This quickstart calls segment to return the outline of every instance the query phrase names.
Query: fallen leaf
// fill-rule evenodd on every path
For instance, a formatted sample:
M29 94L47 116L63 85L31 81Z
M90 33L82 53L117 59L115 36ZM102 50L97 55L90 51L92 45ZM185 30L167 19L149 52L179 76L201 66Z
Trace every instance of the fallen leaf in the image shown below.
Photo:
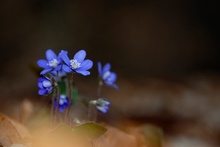
M61 124L54 129L50 131L39 140L40 141L35 142L34 147L63 147L61 146L68 147L75 147L73 146L82 147L92 147L92 145L89 140L85 137L79 134L77 134L73 131L71 127L65 124Z
M112 127L108 126L110 127L107 127L107 132L102 136L96 140L93 141L93 146L96 147L139 147L135 136L128 134L116 128Z
M107 130L106 128L99 124L91 122L87 123L85 123L80 125L73 128L73 133L82 135L86 137L90 140L92 140L96 139L105 133Z
M9 147L28 147L22 144L13 144Z
M138 144L139 147L162 147L163 143L163 132L161 128L151 124L142 124L144 125L136 126L131 126L126 128L126 131L130 134L134 135L137 138Z
M31 137L28 131L24 126L12 119L7 116L4 115L0 113L0 145L4 147L9 147L13 145L14 144L25 144L23 145L30 144L31 142Z

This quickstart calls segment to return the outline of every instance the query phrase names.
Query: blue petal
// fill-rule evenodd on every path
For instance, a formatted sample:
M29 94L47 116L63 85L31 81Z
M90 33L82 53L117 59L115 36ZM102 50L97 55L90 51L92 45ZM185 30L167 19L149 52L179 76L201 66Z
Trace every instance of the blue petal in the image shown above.
M70 64L70 60L68 56L67 57L68 52L63 50L61 50L60 54L59 52L58 58L61 58L68 66Z
M65 108L61 106L59 106L59 112L62 112L62 114L65 110Z
M111 66L110 63L106 63L103 68L102 73L103 74L108 71L110 71Z
M63 65L59 65L53 70L57 71L61 70L62 66Z
M44 88L42 82L38 82L38 86L41 90L42 89Z
M44 60L45 59L41 59L37 61L38 66L44 68L49 68L51 66L48 65L48 61Z
M88 71L76 71L76 72L85 76L90 75L90 72Z
M66 102L62 105L65 107L68 107L68 102Z
M42 77L38 78L38 82L41 82L45 80L45 78L40 78Z
M113 83L113 87L118 90L119 90L119 89L118 85L114 84Z
M97 101L98 105L102 105L109 106L110 104L110 102L104 98L99 98Z
M87 59L88 60L84 60L81 64L81 67L75 70L76 71L80 71L89 70L91 67L92 69L93 63L92 61Z
M73 71L69 66L65 65L63 65L62 68L65 72L69 73Z
M104 74L103 72L101 77L104 81L109 80L107 79L111 76L111 72L110 71L106 71Z
M67 74L64 70L60 70L59 72L59 76L62 77L66 76ZM62 67L62 66L61 65L61 67Z
M105 104L108 105L110 105L110 102L105 100Z
M47 87L45 88L50 87L52 86L52 85L50 81L45 80L45 81L42 82L43 87Z
M81 50L79 51L75 54L73 59L77 60L79 63L82 63L82 60L83 62L86 56L86 54L85 50Z
M116 81L117 77L116 73L112 72L111 72L110 76L105 80L110 81L114 83Z
M114 84L117 78L117 77L116 73L112 72L111 72L110 76L106 79L105 78L104 83L108 86L116 88L118 91L119 87L115 84Z
M99 62L97 63L98 67L98 72L101 77L102 74L102 67L101 62Z
M106 85L110 87L112 87L118 90L119 89L118 85L114 84L116 83L110 82L105 82Z
M97 105L97 109L102 113L107 113L108 109L108 107L98 106Z
M50 61L54 59L57 59L57 55L50 49L49 48L46 52L46 57L48 61Z
M47 90L45 89L42 89L38 90L38 94L40 95L43 95L47 94Z
M39 73L41 74L39 75L44 75L45 74L52 70L52 68L47 68L49 69L45 69Z

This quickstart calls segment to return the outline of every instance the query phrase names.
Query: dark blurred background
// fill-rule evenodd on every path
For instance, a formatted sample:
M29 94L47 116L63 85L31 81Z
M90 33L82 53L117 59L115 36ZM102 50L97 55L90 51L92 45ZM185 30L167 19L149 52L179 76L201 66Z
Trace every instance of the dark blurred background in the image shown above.
M202 1L198 0L138 0L92 0L75 0L71 1L51 0L22 0L18 1L12 0L2 0L0 3L0 47L1 51L0 56L0 88L1 92L0 97L6 99L12 97L23 97L33 95L37 95L36 75L30 70L30 64L36 64L37 59L45 58L45 51L49 48L53 49L57 54L61 49L65 49L69 51L69 56L73 56L78 50L83 49L87 50L87 58L91 59L95 62L91 77L97 77L96 66L96 62L99 61L111 63L114 71L118 73L119 79L131 80L144 79L148 77L156 76L169 77L179 77L196 73L213 72L218 74L220 70L220 62L219 23L218 18L220 9L218 7L217 1L213 0Z
M218 75L220 70L220 48L219 36L220 30L219 15L220 10L217 1L213 0L141 0L74 0L70 1L64 0L1 0L0 5L0 47L1 51L0 56L0 91L1 89L0 98L5 99L16 97L27 97L31 95L37 95L37 86L36 81L37 77L30 71L29 64L35 64L39 58L45 58L45 53L46 49L51 48L57 53L62 49L68 50L70 56L82 49L87 50L87 58L92 59L96 65L96 61L111 62L114 71L118 72L119 78L126 80L135 79L142 79L153 76L172 77L180 77L197 73L201 73L212 72ZM94 66L91 77L96 77L96 67Z
M0 58L0 83L1 97L5 98L20 94L26 96L37 92L36 77L31 71L29 67L30 64L35 64L39 58L45 58L45 53L46 49L51 48L57 53L62 49L68 50L70 56L82 49L87 50L87 57L95 62L91 77L96 77L96 62L101 61L104 63L109 62L112 64L113 70L119 73L119 78L131 79L144 78L151 76L177 77L195 73L213 72L218 74L220 70L219 29L219 23L218 19L220 10L216 1L212 0L207 1L191 0L169 0L165 1L161 0L110 0L76 0L72 1L50 0L22 0L18 1L12 0L2 0L0 3L0 47L1 51Z
M115 68L128 72L138 74L168 74L174 75L183 74L196 71L219 71L220 67L219 34L219 25L218 21L219 11L217 1L211 0L207 1L191 0L169 0L165 1L161 0L125 0L113 0L109 1L105 0L95 0L91 1L87 0L62 1L56 0L22 0L18 1L10 0L3 0L0 4L1 19L0 30L0 43L1 53L0 57L1 63L1 77L15 72L22 76L24 68L23 66L30 63L34 63L39 58L43 58L46 49L51 48L58 52L62 49L66 49L73 54L78 50L83 48L88 51L88 56L94 60L100 60L104 62L111 62Z

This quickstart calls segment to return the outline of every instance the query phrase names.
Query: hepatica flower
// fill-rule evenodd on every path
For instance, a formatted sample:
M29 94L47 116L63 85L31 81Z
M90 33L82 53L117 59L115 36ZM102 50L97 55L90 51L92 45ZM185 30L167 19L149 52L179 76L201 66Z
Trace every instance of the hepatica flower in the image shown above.
M107 113L109 109L110 105L110 102L103 98L98 98L100 99L97 99L95 103L96 105L97 110L102 113Z
M40 74L42 75L47 73L51 71L58 71L60 70L62 66L61 63L61 59L58 57L57 56L51 49L48 49L46 52L46 59L48 60L42 59L38 60L37 62L38 66L44 68L43 72L42 70Z
M66 108L67 108L69 104L69 99L65 96L67 95L62 94L60 95L59 106L59 110L58 108L59 112L64 112ZM56 98L54 102L54 107L57 108L58 106L58 99Z
M47 77L42 77L38 78L38 87L41 89L38 90L38 94L41 95L46 95L51 93L53 88L51 80Z
M93 62L91 60L87 59L85 61L86 54L87 53L83 50L78 51L74 56L73 59L69 59L69 57L67 55L67 51L63 51L63 49L59 55L64 62L65 63L62 67L65 72L69 73L71 72L75 72L81 74L85 76L90 75L90 72L88 70L92 68L93 64Z
M110 87L114 87L114 88L118 89L118 87L115 83L117 78L117 76L115 72L111 72L110 70L111 66L110 63L105 64L103 68L102 67L101 63L99 61L98 63L98 72L100 77L105 84Z

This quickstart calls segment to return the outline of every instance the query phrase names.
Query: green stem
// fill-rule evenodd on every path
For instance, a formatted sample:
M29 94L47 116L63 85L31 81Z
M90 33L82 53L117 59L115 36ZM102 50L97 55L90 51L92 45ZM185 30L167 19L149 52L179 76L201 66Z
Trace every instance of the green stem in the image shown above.
M60 94L60 88L58 84L59 73L57 70L57 73L55 82L54 86L55 84L55 90L56 88L55 94L55 98L57 98L57 107L55 109L56 121L60 120L59 119L59 112L58 114L59 110ZM54 108L54 103L53 106Z
M72 98L72 92L73 78L73 73L70 74L69 83L69 99L68 97L69 100L67 112L65 117L65 121L66 121L68 125L69 121L69 117L70 109Z
M103 82L100 80L99 80L97 94L98 99L101 95L101 89L103 85Z
M97 111L95 107L96 105L96 100L92 100L89 102L88 111L88 117L87 115L88 119L87 117L88 121L92 121L95 122L97 118Z
M51 112L51 121L52 127L54 125L54 121L55 117L54 112L54 101L56 97L56 89L54 89L52 99Z
M92 121L96 122L97 118L96 102L96 101L97 100L93 100L89 102L88 118L88 121ZM101 79L99 79L98 87L97 92L97 99L100 98L101 94L101 90L103 85L103 83Z
M60 88L57 84L56 89L57 96L56 94L58 102L57 105L55 112L57 119L60 119L58 118L59 116L59 112L58 114L59 110L60 94Z

